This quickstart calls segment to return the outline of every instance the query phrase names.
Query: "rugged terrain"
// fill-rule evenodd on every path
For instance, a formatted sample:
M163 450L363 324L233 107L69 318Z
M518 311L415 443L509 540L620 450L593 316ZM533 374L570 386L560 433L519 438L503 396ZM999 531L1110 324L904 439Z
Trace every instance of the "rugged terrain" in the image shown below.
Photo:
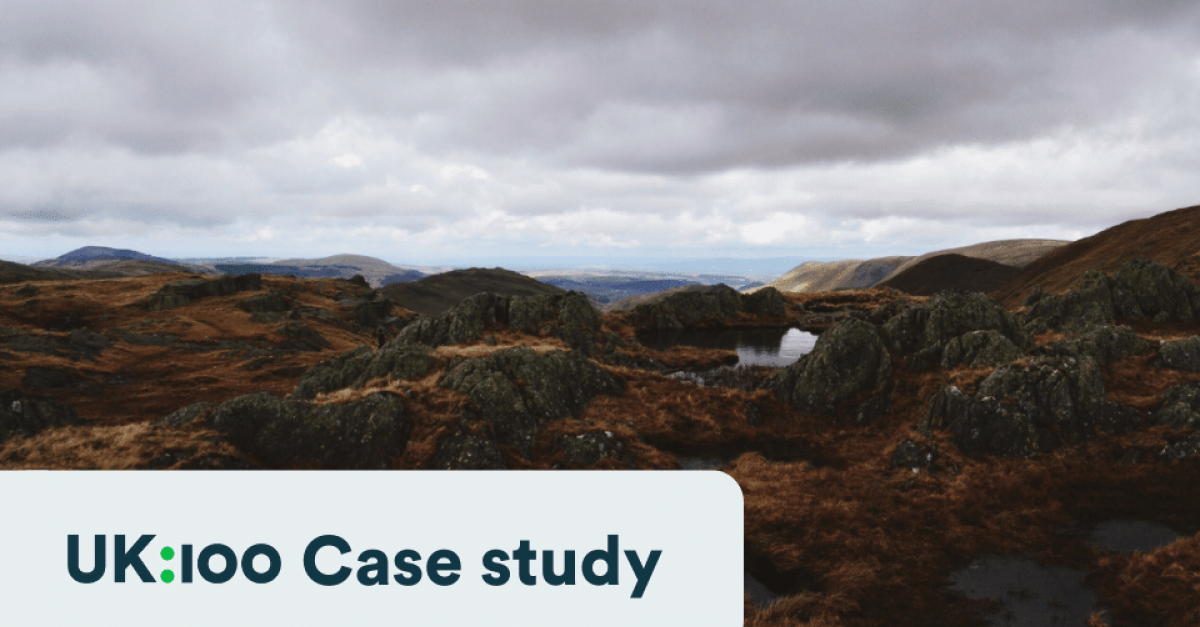
M47 280L0 287L0 468L88 468L671 469L705 460L737 479L745 494L746 572L766 587L767 600L745 599L746 625L983 626L1006 599L977 600L953 589L953 576L984 556L1025 556L1042 564L1079 569L1105 610L1086 619L1093 625L1192 626L1200 620L1200 288L1184 273L1153 259L1136 258L1079 275L1062 290L1033 289L1011 308L979 292L945 292L918 298L888 288L786 295L769 288L745 295L724 286L688 286L602 314L580 292L470 294L447 308L419 315L400 309L360 281L179 275L97 280ZM655 351L636 341L639 331L794 325L822 332L813 351L788 367L735 369L702 387L672 374L730 364L734 353L685 347ZM1162 548L1127 554L1099 547L1087 540L1098 524L1124 519L1153 521L1181 536ZM375 350L371 332L381 322L393 329L385 346Z
M382 291L385 296L413 311L428 315L439 314L455 306L464 299L481 292L489 292L525 296L563 294L565 290L516 272L500 268L489 269L481 268L471 268L435 274L415 281L386 286Z

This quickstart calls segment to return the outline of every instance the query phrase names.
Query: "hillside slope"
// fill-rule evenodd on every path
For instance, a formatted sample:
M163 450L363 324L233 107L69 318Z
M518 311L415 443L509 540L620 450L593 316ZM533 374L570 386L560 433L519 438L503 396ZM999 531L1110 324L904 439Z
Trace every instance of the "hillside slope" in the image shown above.
M1040 286L1049 293L1063 293L1086 269L1110 272L1122 263L1135 257L1145 257L1157 260L1180 271L1194 281L1200 280L1200 260L1196 255L1200 250L1200 205L1167 212L1143 219L1127 221L1091 236L1058 248L1025 267L1021 275L1009 286L996 293L996 298L1009 307L1018 306L1033 287Z
M863 289L873 286L893 273L895 269L912 258L903 256L896 256L862 260L849 260L829 262L812 261L802 264L767 284L782 291L799 292L828 292L847 289Z
M928 258L883 281L879 286L893 288L913 295L930 296L944 290L955 290L975 292L991 292L1007 286L1021 274L1021 269L988 260L975 258L958 254L945 254Z

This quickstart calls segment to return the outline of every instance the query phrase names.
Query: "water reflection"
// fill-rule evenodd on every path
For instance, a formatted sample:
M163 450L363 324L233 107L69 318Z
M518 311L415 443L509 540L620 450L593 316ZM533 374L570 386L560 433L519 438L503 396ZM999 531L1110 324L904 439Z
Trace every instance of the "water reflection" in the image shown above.
M739 357L739 364L783 367L795 362L799 357L811 351L818 336L793 328L761 328L754 329L696 330L639 334L638 339L641 343L656 350L662 350L679 345L713 349L735 351Z

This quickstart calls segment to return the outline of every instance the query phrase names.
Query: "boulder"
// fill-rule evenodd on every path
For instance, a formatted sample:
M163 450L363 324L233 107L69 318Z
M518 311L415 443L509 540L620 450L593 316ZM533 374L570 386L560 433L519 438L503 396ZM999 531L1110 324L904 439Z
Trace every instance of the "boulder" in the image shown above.
M926 447L916 442L907 439L901 441L893 453L891 463L891 468L907 468L917 471L932 468L936 461L936 444Z
M735 319L745 308L743 295L728 286L722 284L713 286L692 286L676 289L655 301L638 305L632 309L631 317L636 327L659 330L680 330L691 327L704 326L715 321L726 321ZM770 295L755 300L757 306L770 307Z
M949 369L961 366L973 367L1005 365L1024 356L1025 352L1001 333L993 329L973 331L951 339L946 344L942 352L941 367Z
M348 388L360 389L370 380L387 377L398 380L409 380L418 379L428 374L436 364L436 359L432 356L429 347L417 344L400 344L390 343L377 352L363 346L316 364L302 375L290 398L303 399L312 399L320 395Z
M1182 371L1195 372L1200 372L1200 336L1194 336L1189 338L1173 341L1162 342L1159 347L1159 357L1153 361L1153 365Z
M1140 354L1152 348L1152 343L1139 337L1129 326L1097 325L1088 328L1075 337L1049 343L1041 347L1042 354L1064 357L1090 357L1102 365L1114 362L1130 355Z
M452 309L434 318L422 316L408 324L389 344L420 343L433 347L470 342L480 338L489 327L508 326L523 333L538 334L548 327L571 348L592 356L595 351L596 336L601 327L601 316L583 294L575 291L563 294L527 296L508 296L482 293L465 300Z
M319 332L302 322L292 322L276 327L276 332L286 337L288 341L280 346L280 349L311 352L317 352L330 347L329 343Z
M485 436L458 430L441 441L437 452L434 456L430 468L440 470L502 470L507 468L497 442Z
M772 286L768 286L749 294L742 295L743 307L746 312L752 314L774 316L784 316L787 312L787 302L779 290Z
M1152 420L1154 424L1175 428L1185 428L1200 431L1200 382L1188 382L1171 387L1163 393L1163 402L1160 408L1153 416Z
M777 397L800 411L848 418L859 423L870 422L887 411L893 384L893 369L890 356L875 325L856 319L848 319L820 335L812 352L769 377L762 386L774 392Z
M1012 457L1035 457L1064 445L1092 439L1097 428L1112 433L1126 432L1140 423L1140 411L1105 399L1099 363L1089 357L1069 358L1034 358L1029 365L1014 364L998 369L981 382L977 396L968 396L955 386L946 387L934 396L920 428L927 435L932 428L952 432L958 447L967 452Z
M0 391L0 442L15 437L29 437L49 428L86 424L78 416L73 407L44 397L25 393L19 390L11 389Z
M372 328L388 319L394 306L393 301L383 297L379 297L360 302L353 307L352 314L355 324L361 327Z
M528 458L535 439L546 421L579 415L593 397L600 394L619 395L624 390L621 382L592 362L575 352L552 351L542 354L525 347L500 350L485 357L463 360L448 365L441 386L462 393L471 399L479 415L493 426L498 442L515 448Z
M1022 328L1017 318L1005 310L989 297L980 293L946 291L938 293L923 303L909 304L888 320L880 330L889 349L899 357L903 357L910 366L919 368L942 363L944 350L953 339L977 331L994 331L1022 352L1032 346L1032 341ZM982 359L998 359L1012 352L1005 344L993 340L995 336L987 335L959 341L951 360L974 359L977 355L971 354L971 348L987 353Z
M559 435L554 442L554 449L563 453L566 468L589 468L604 459L612 459L621 465L631 469L636 467L636 455L619 439L610 431L597 430L575 435Z
M217 406L209 416L209 423L237 447L256 456L271 468L385 469L404 452L412 426L401 400L393 394L379 393L344 404L317 404L302 400L276 397L264 391L232 399Z

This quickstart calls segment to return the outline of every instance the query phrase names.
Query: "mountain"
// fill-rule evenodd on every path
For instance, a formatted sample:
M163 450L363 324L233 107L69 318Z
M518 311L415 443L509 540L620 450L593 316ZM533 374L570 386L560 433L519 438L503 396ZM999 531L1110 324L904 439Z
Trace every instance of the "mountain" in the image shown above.
M1200 248L1200 206L1192 206L1159 214L1148 218L1124 222L1094 235L1060 247L1029 264L1012 284L996 293L996 298L1009 307L1018 306L1032 287L1039 286L1049 293L1060 293L1067 290L1079 275L1087 270L1110 272L1127 260L1139 257L1155 259L1181 272L1195 282L1200 282L1200 257L1196 256Z
M767 284L782 291L805 292L829 292L848 289L866 289L878 283L893 273L897 268L912 257L895 256L864 260L849 260L829 262L811 261L802 264Z
M154 261L171 264L179 263L168 259L153 256L133 250L120 249L98 246L86 246L59 256L54 261L71 263L90 262L100 260L139 260Z
M425 277L425 274L416 270L396 266L378 258L360 255L343 254L315 259L288 259L269 262L245 262L215 263L214 268L226 274L243 274L254 273L279 276L292 276L304 278L351 278L356 275L362 275L371 286L378 288L392 284L416 280Z
M825 292L852 289L865 289L881 283L894 277L920 263L934 257L950 254L985 260L1019 268L1068 243L1060 240L1026 239L1015 239L980 243L956 248L936 251L913 257L894 256L864 260L852 260L828 262L811 261L804 263L767 284L783 291L810 292Z
M437 315L460 303L464 299L482 292L521 296L560 294L566 290L512 271L500 268L489 269L471 268L432 275L419 280L385 286L380 290L383 295L407 309L427 315Z
M956 290L978 292L991 292L1007 286L1022 273L1019 268L984 259L980 259L957 254L943 254L924 259L883 281L878 286L893 288L913 295L929 296L944 290Z

